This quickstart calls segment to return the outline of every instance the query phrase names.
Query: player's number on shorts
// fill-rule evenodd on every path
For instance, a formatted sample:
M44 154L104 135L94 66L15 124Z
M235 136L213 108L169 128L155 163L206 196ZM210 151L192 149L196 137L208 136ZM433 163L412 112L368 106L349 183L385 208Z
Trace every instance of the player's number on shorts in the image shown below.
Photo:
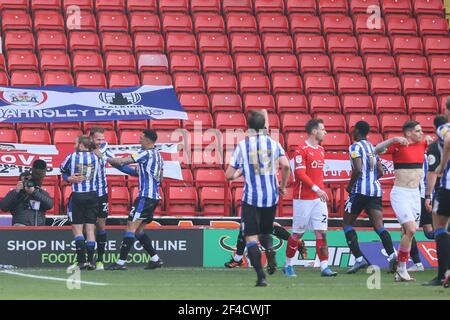
M323 216L322 214L323 218L322 223L327 223L327 215L324 214Z
M132 207L131 208L129 216L132 217L130 218L134 217L135 211L135 207L134 206Z
M103 207L103 213L108 213L108 203L102 203Z

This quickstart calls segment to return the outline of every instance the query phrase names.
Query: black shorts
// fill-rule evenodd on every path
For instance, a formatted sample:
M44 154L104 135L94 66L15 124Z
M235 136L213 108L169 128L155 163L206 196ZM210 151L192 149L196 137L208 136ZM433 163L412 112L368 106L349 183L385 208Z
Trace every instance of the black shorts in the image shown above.
M362 211L364 209L368 215L368 210L372 209L382 211L382 198L380 197L369 196L357 193L354 194L350 194L346 202L345 207L345 212L348 213L353 214L358 216Z
M128 219L128 221L134 221L141 220L144 224L148 224L153 220L154 212L157 206L158 206L159 200L143 197L137 197L134 202L133 206L131 209Z
M68 208L68 213L70 221L74 224L95 224L97 219L97 215L99 208L99 203L98 196L97 192L73 192L70 197Z
M273 225L275 217L277 205L270 207L258 207L250 205L246 203L242 202L241 223L241 230L244 237L261 234L272 234L273 230Z
M423 198L421 198L421 213L420 222L419 226L422 227L425 225L432 225L432 214L427 212L425 206L425 199Z
M104 196L99 197L99 208L97 214L97 218L107 218L108 216L109 211L108 206L109 205L108 200L108 194L102 195Z
M442 188L440 188L436 195L437 211L437 215L448 217L450 217L450 190Z

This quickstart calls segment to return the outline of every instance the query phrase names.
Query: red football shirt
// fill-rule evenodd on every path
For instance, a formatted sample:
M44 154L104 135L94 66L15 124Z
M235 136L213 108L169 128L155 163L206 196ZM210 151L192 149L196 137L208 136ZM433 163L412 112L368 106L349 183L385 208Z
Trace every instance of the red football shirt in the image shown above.
M399 143L394 143L390 145L386 151L386 154L392 154L392 158L394 163L394 169L403 169L422 168L424 159L424 154L428 147L428 141L424 140L413 144L406 145L402 145Z
M323 190L324 188L324 174L323 169L325 161L325 157L324 148L321 146L314 147L306 141L298 147L294 154L294 173L295 177L294 192L294 199L311 200L318 198L317 194L311 189L312 185L316 185Z

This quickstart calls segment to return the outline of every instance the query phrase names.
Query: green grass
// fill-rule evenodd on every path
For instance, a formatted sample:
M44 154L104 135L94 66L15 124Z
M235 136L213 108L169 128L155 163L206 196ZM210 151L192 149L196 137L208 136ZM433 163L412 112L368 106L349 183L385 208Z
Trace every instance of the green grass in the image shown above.
M0 272L0 299L148 299L162 299L166 300L177 299L211 299L215 300L260 299L411 299L450 299L450 290L442 287L422 287L422 283L433 278L437 272L433 270L414 274L417 280L413 283L395 283L392 274L381 271L381 290L370 290L365 286L369 275L362 271L353 275L347 275L344 270L336 270L341 273L335 278L321 278L318 269L297 269L297 278L291 279L284 276L279 269L274 275L268 277L269 286L264 288L254 288L255 274L252 269L194 268L165 268L151 271L133 268L126 271L83 271L81 275L81 281L86 281L107 283L106 287L82 284L80 289L68 290L65 281L55 281L40 279L32 279ZM20 269L13 271L32 275L61 278L66 278L70 275L63 269Z

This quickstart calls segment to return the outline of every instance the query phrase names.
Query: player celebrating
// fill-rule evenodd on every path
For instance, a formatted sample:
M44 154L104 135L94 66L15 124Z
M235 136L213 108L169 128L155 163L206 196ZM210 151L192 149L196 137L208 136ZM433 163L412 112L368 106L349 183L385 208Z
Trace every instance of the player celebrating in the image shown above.
M343 220L343 227L346 239L350 249L356 259L355 263L346 273L355 273L360 269L368 266L368 261L364 258L359 246L356 232L351 226L364 208L375 230L379 236L388 255L389 266L392 272L396 272L396 257L391 237L388 231L384 229L382 211L382 191L379 179L383 174L383 169L379 157L375 154L373 145L367 141L367 135L370 131L370 127L368 123L364 121L360 121L356 123L353 133L353 137L356 142L350 146L349 150L352 167L352 173L351 178L346 190L349 194L345 208L345 212Z
M321 275L328 277L337 275L337 273L331 270L328 265L328 249L326 239L326 235L328 215L327 203L328 197L324 190L324 176L323 172L324 162L324 149L319 145L326 135L326 131L322 119L311 119L306 125L306 130L308 137L306 141L300 145L294 154L295 170L295 176L294 197L299 197L293 201L293 224L292 233L288 240L288 244L286 250L286 264L283 271L287 277L295 277L292 261L298 246L298 241L307 230L314 230L316 238L316 251L320 261Z
M157 133L153 130L144 130L140 137L140 141L142 149L137 153L125 158L108 158L107 161L112 165L118 167L134 163L138 163L138 170L133 174L139 176L138 194L130 213L125 234L122 242L119 260L108 268L108 270L127 270L125 264L130 250L134 242L134 237L136 237L151 257L149 264L145 269L151 269L160 268L163 264L152 245L150 238L144 232L145 225L149 223L153 220L153 213L161 198L159 191L163 175L163 160L155 146L157 139Z
M394 186L390 195L392 207L402 228L402 236L398 252L398 258L399 264L396 271L396 280L401 281L414 281L415 279L409 276L406 266L410 253L412 241L420 219L421 207L420 193L418 188L423 175L423 161L425 152L428 146L428 140L423 140L423 133L420 124L415 121L408 121L402 126L404 137L396 137L382 142L375 147L375 153L383 153L392 154L394 164L395 176Z
M68 209L69 217L72 223L72 229L75 239L78 267L81 269L95 270L94 260L95 246L95 226L98 209L98 196L97 192L98 184L99 158L92 152L92 147L91 142L88 136L83 135L77 138L75 146L75 152L67 156L60 168L64 180L72 183L72 193L70 197ZM83 226L85 229L87 241L86 243L83 233ZM88 258L86 262L86 250Z

